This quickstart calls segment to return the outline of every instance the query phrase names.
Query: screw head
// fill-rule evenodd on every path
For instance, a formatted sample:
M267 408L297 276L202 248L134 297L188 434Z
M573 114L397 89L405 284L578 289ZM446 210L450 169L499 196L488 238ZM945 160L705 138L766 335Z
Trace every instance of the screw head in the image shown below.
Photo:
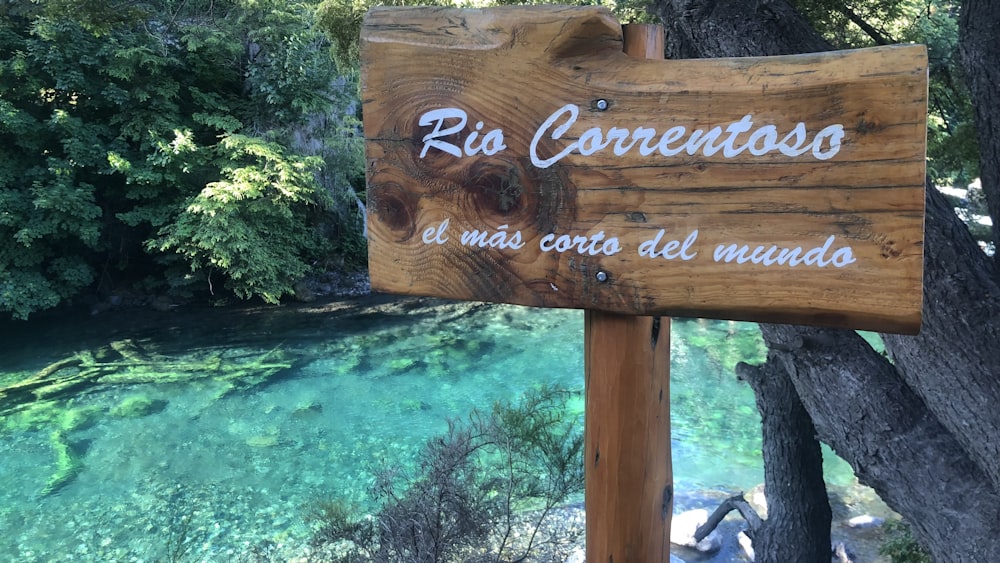
M598 99L594 104L597 110L602 111L604 111L608 109L609 105L608 101L604 99Z
M602 271L598 271L596 274L596 279L600 282L604 282L608 280L608 275L606 272Z

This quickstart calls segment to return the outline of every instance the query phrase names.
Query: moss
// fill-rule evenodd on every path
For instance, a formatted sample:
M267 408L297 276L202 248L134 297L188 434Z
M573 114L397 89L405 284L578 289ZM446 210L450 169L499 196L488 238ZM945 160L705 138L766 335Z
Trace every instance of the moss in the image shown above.
M109 414L116 417L123 418L139 418L162 411L166 406L167 402L162 400L155 400L143 395L134 395L125 398L121 403L110 409Z
M272 447L279 444L279 436L276 434L268 434L264 435L251 436L245 440L246 444L251 447L260 448Z
M59 429L66 432L88 428L95 424L103 409L95 405L80 407L74 407L67 405L62 408L58 408L57 423Z
M414 368L418 362L411 358L398 358L390 361L389 364L389 368L394 371L399 372L407 371Z
M81 458L68 441L65 432L57 430L50 433L50 443L56 455L56 464L54 472L47 481L40 494L44 497L56 493L75 479L83 468L83 463Z
M20 432L36 430L44 426L50 425L56 418L59 411L52 406L58 403L55 401L41 401L32 404L21 410L2 417L0 417L0 427L6 432Z
M79 407L72 406L72 402L49 400L44 400L28 404L22 409L4 416L0 417L0 431L11 432L40 431L54 427L63 431L71 431L84 429L93 425L101 414L102 408L95 405Z

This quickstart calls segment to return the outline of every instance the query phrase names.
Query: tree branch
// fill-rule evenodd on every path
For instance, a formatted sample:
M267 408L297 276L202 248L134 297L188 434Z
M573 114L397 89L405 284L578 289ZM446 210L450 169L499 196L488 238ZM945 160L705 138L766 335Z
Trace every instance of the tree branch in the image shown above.
M723 501L709 517L706 522L697 528L694 535L695 542L699 542L709 535L721 522L730 511L737 510L744 519L749 524L751 540L763 524L762 519L743 497L743 493L732 496Z
M849 20L860 28L879 45L890 45L897 42L875 28L845 4L839 4L838 9L842 14L846 16Z

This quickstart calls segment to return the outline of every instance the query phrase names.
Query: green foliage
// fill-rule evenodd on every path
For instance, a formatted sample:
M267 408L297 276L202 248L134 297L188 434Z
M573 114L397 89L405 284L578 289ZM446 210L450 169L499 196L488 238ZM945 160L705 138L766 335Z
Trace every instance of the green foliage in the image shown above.
M583 490L583 438L578 418L567 405L571 395L561 389L542 387L525 395L519 404L496 403L490 412L473 411L466 423L450 422L448 434L427 442L419 458L419 470L410 476L395 468L377 474L372 496L378 508L374 515L359 517L355 508L336 501L316 503L308 517L318 525L313 544L337 546L343 561L426 562L465 560L472 554L495 561L521 561L539 554L543 545L557 543L561 538L542 535L539 530L555 508Z
M143 395L134 395L125 398L116 406L111 408L108 413L113 416L123 418L140 418L160 411L166 406L166 402L162 400L155 400Z
M197 195L189 199L186 209L175 221L160 230L160 237L148 243L150 248L162 251L174 250L186 258L192 272L217 270L226 273L228 289L245 298L258 295L275 304L282 295L293 292L292 285L310 269L302 255L321 253L325 241L303 220L312 209L326 204L328 196L316 183L315 170L321 162L318 158L287 155L280 145L241 135L229 135L218 146L228 164L223 168L224 180L210 183Z
M766 359L767 349L757 325L748 325L734 321L710 321L702 319L684 321L688 324L687 341L692 345L703 349L710 358L730 373L735 372L735 366L741 362L753 365L763 364ZM748 326L753 328L747 330Z
M913 537L909 527L904 521L891 521L885 525L886 538L879 549L879 554L888 557L892 563L933 563L930 555Z
M303 275L312 264L355 263L364 252L359 201L354 185L363 174L362 145L356 117L355 76L339 77L325 37L313 27L314 8L310 3L269 0L115 2L42 0L0 11L0 231L7 243L0 251L0 310L19 318L63 302L86 289L110 290L150 275L160 280L159 286L181 287L186 277L199 280L198 289L209 289L208 279L221 279L242 297L260 295L272 301L289 289L289 278ZM221 212L219 191L243 192L243 199L229 199L237 209ZM236 228L235 233L217 232L222 249L208 249L209 228ZM236 257L237 241L251 241L255 252ZM214 210L220 219L208 220L206 213ZM333 246L318 241L336 236ZM338 250L352 256L331 257Z

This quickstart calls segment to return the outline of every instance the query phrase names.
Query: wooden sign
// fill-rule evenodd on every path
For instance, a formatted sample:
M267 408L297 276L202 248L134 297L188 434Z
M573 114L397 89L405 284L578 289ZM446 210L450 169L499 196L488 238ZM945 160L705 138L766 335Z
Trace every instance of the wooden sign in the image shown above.
M363 106L368 169L369 261L372 288L385 292L552 307L581 308L634 315L674 315L822 325L910 333L920 329L927 80L926 48L903 46L783 57L650 61L624 55L620 24L603 8L540 6L475 10L426 7L372 9L362 30Z

